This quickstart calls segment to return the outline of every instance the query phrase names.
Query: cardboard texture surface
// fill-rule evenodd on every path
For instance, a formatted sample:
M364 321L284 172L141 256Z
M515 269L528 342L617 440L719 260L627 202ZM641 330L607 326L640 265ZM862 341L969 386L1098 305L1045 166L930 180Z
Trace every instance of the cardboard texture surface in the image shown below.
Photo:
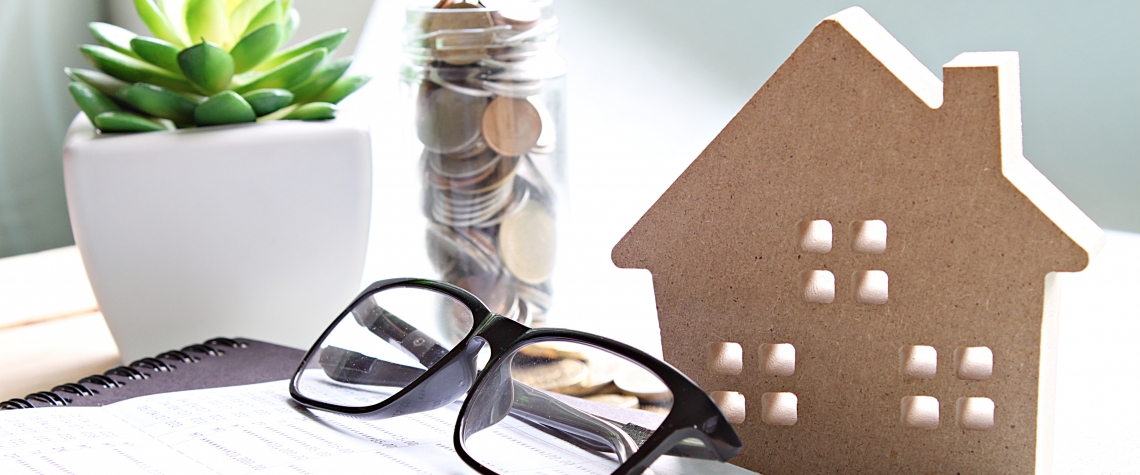
M716 138L615 247L611 258L619 267L648 269L652 273L665 358L731 407L746 448L733 462L768 475L808 473L1049 473L1051 466L1053 391L1059 289L1051 272L1080 272L1103 244L1103 233L1022 156L1018 56L1012 52L965 53L944 66L944 85L862 9L852 8L823 20Z

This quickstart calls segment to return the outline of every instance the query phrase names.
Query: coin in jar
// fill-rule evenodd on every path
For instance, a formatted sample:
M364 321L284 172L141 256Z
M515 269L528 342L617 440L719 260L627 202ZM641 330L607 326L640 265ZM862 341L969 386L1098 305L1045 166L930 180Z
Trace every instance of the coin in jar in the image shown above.
M464 94L451 89L425 82L421 89L417 104L416 124L418 137L425 147L434 152L447 154L456 153L468 150L477 144L480 139L480 131L487 102L486 98Z
M556 237L554 219L550 212L538 201L530 200L519 210L502 221L499 232L499 248L504 265L518 280L530 284L538 284L548 280L554 270Z
M490 13L479 4L460 2L440 2L442 6L428 13L426 31L437 33L430 44L435 50L435 56L446 63L456 65L466 65L475 63L487 56L486 47L493 42L494 36L490 29L495 24Z
M516 30L523 30L528 29L536 25L541 18L541 11L535 3L529 0L488 0L482 3L491 10L492 18L496 24L505 25L509 25Z
M520 156L530 151L538 141L542 130L542 120L533 104L527 100L501 96L492 100L484 109L481 127L484 139L492 149L504 155L511 156Z

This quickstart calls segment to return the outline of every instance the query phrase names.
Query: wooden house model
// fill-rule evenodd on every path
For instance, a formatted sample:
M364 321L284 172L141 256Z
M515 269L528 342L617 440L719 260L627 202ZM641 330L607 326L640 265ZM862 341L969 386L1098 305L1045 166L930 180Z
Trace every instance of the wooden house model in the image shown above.
M767 475L819 473L1050 473L1053 397L1059 290L1055 273L1082 271L1103 243L1103 232L1022 156L1018 54L1011 52L964 53L945 65L941 82L862 9L852 7L824 20L615 247L611 256L618 267L647 269L652 273L665 358L712 393L745 440L745 450L734 462Z

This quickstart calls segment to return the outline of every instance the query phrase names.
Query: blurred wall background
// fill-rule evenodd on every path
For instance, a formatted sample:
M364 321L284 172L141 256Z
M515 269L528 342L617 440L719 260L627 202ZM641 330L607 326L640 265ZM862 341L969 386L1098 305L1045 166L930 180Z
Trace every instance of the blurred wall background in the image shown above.
M617 198L633 202L613 218L628 228L657 196L620 196L620 189L629 179L650 180L659 194L744 104L821 19L851 5L850 0L777 1L773 0L713 0L702 2L675 0L555 0L562 25L562 51L570 67L571 191L575 200ZM1017 50L1021 55L1025 151L1028 158L1102 227L1140 232L1140 97L1140 2L1129 0L1076 1L980 0L935 1L867 0L859 3L940 77L942 64L964 51ZM74 46L91 40L84 23L99 18L138 28L129 0L0 0L0 257L70 244L71 240L60 174L60 153L65 126L76 111L66 92L62 66L86 66ZM341 25L360 32L372 0L296 0L303 19L298 40ZM596 248L605 255L619 236L600 235ZM340 53L346 55L356 40L353 36Z
M64 133L69 122L78 111L66 89L67 81L62 67L82 65L84 61L75 46L90 39L86 24L104 14L100 3L87 0L0 0L0 257L69 245L72 241L63 189L61 154Z
M576 0L557 3L563 27L563 52L570 61L572 162L583 147L592 147L579 131L599 128L574 117L585 107L596 113L592 120L607 120L584 93L622 103L608 112L623 119L605 124L612 135L626 134L646 124L659 128L656 137L670 145L640 144L627 153L650 149L662 155L644 163L670 168L674 178L762 85L822 18L855 4L863 7L936 75L942 76L942 65L964 51L1016 50L1020 52L1025 156L1102 227L1140 232L1140 27L1140 2L1133 0L1078 1L980 0L817 0L794 2L774 0L717 0L701 2L678 0ZM642 93L646 90L667 92L656 84L671 81L687 87L656 98ZM682 167L671 163L674 149L684 152ZM699 135L701 146L693 147L684 140Z

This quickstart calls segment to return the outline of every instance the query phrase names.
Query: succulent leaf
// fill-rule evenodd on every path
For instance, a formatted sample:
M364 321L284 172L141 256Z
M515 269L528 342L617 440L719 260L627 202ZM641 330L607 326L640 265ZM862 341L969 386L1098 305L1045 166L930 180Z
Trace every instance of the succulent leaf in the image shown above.
M171 21L159 6L155 0L134 0L134 4L139 15L143 22L148 28L154 36L169 42L181 48L187 46L188 42L173 25Z
M186 9L186 27L192 42L209 42L219 45L227 51L233 44L225 11L224 0L189 0Z
M362 87L370 81L371 76L362 74L339 78L335 83L320 94L311 100L315 102L325 102L334 104L338 103L348 96Z
M318 67L308 79L302 83L292 87L290 89L294 94L298 103L310 102L312 98L324 91L336 82L345 72L352 63L352 57L335 60L325 63Z
M256 66L271 55L280 43L282 27L278 24L269 24L251 33L243 38L231 49L230 53L234 62L234 73L241 73L249 70Z
M291 113L300 106L297 104L292 104L267 115L259 117L257 120L259 122L266 122L280 120Z
M140 82L150 83L178 91L193 92L193 86L182 76L105 47L92 45L80 45L80 51L92 64L102 71L114 77L129 83Z
M251 105L235 92L231 91L224 91L212 96L196 108L194 112L195 123L200 126L218 125L251 122L255 122L257 117Z
M253 79L233 88L233 90L242 93L257 89L270 88L289 88L306 80L317 66L323 61L328 52L325 48L319 48L294 58L265 73L256 75Z
M325 48L330 52L335 51L337 47L341 44L349 32L348 28L342 28L323 33L308 40L281 51L266 60L256 67L255 70L269 70L283 63L303 54L319 48Z
M285 89L260 89L246 93L243 96L253 109L256 115L260 117L275 112L287 106L293 101L294 95L289 91Z
M275 2L270 2L255 15L250 21L242 35L243 36L247 35L256 30L266 25L273 23L281 23L286 17L285 12L281 10L280 5Z
M289 41L293 36L300 24L301 19L298 10L290 8L288 11L286 19L284 23L284 30L281 43L282 45Z
M168 130L173 129L169 125L134 114L121 111L110 111L99 114L92 119L93 124L101 131L110 133L123 132L142 132Z
M132 108L148 115L173 120L176 124L194 124L194 112L198 103L178 93L154 85L142 83L137 83L118 90L117 96L118 99Z
M188 0L156 0L166 16L173 30L178 37L184 39L187 45L193 44L188 35L185 21L186 15L186 9L188 5Z
M209 43L200 43L184 50L178 56L178 63L182 72L188 80L200 89L208 94L214 94L227 88L230 84L234 70L234 61L230 54L216 45Z
M113 97L119 89L130 84L99 71L64 67L64 73L74 81L85 83L106 96Z
M118 111L122 109L110 99L92 86L82 82L73 82L68 85L69 91L77 104L92 122L96 116L105 112Z
M320 102L315 102L301 105L283 118L283 120L326 120L335 118L336 110L336 106L330 103Z
M154 65L175 73L181 74L181 70L177 59L180 49L171 43L156 38L142 37L136 37L131 40L130 44L132 49L138 57Z
M274 0L241 0L230 14L229 25L230 31L235 37L240 36L247 31L251 20L267 5Z
M138 57L131 47L131 42L133 38L138 37L135 33L115 25L99 22L90 22L89 28L94 37L105 46L109 47L121 53L131 56Z

